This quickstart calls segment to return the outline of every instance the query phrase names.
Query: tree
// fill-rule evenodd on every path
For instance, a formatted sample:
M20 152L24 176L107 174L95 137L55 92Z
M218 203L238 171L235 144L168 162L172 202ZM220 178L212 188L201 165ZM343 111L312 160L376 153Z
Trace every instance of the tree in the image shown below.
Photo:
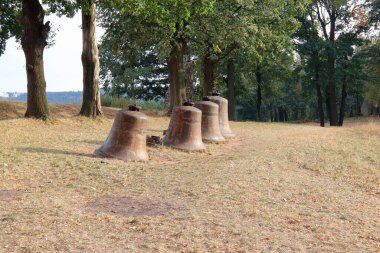
M115 5L114 13L116 14L112 20L106 17L102 18L102 26L106 28L106 32L120 39L114 41L123 49L125 42L132 49L144 47L155 51L158 55L160 59L165 59L168 67L170 87L170 104L169 113L174 106L182 104L187 98L186 93L186 84L184 59L188 54L189 32L188 28L191 19L205 15L212 10L214 1L198 0L193 1L181 0L165 1L161 0L147 1L135 1L121 2ZM114 24L119 24L120 20L126 21L120 30L113 30ZM138 28L133 29L136 24L132 22L137 22ZM129 39L133 35L136 41ZM141 47L137 44L141 41ZM145 44L150 41L150 45ZM139 29L140 33L135 31Z
M4 52L6 47L6 43L8 39L12 37L17 35L18 39L20 39L21 33L20 26L17 25L16 19L19 14L19 12L21 9L21 5L20 1L6 0L4 0L0 2L0 57Z
M323 40L319 37L318 32L318 28L315 15L310 9L304 16L300 16L299 19L301 23L301 26L294 36L296 40L296 47L301 57L304 64L304 69L307 73L310 72L310 81L313 82L316 90L317 103L318 107L318 115L321 128L325 126L324 113L323 103L322 86L321 74L323 66L322 58L323 50L325 46Z
M81 11L82 25L82 53L81 57L83 69L83 96L81 109L79 114L83 116L92 117L102 116L100 97L99 82L99 62L98 49L96 39L96 7L97 3L101 4L108 7L112 4L106 0L49 0L49 11L56 13L61 16L62 15L73 17L76 12L80 10Z
M354 1L350 2L346 0L315 0L311 6L313 12L316 16L319 24L320 30L323 35L325 43L325 49L327 61L327 66L328 84L327 88L328 106L327 108L331 126L337 126L343 124L344 115L338 118L337 106L336 83L336 61L338 56L337 53L337 40L340 36L349 34L351 41L355 41L358 36L369 28L369 17L365 15L365 11L368 7L367 1ZM343 110L345 101L346 95L342 94L341 106ZM344 111L341 110L342 114Z
M380 107L380 40L377 38L367 45L362 46L357 54L357 58L362 61L364 70L362 71L367 74L364 81L365 83L365 87L364 96L367 101L375 107Z
M46 83L44 75L44 69L43 56L44 50L47 44L47 40L50 30L50 26L49 22L44 23L45 12L42 6L38 0L22 0L22 8L21 15L19 18L19 22L22 28L21 44L25 55L26 62L27 82L28 82L27 87L28 92L27 101L27 110L25 114L26 117L33 117L43 119L47 119L49 116L49 111L46 96Z
M96 5L94 0L86 0L82 4L81 12L82 18L82 33L83 45L82 58L83 72L83 97L82 106L80 111L80 115L91 117L95 117L103 114L101 108L100 94L99 85L99 74L100 70L99 61L98 49L96 39L96 21Z
M0 54L4 49L6 40L13 36L17 38L21 38L21 43L26 59L26 68L28 84L28 97L26 117L33 117L43 119L47 119L50 114L48 108L46 97L46 82L44 76L43 53L45 48L48 44L49 35L51 35L49 22L44 23L45 11L39 0L22 0L21 2L5 0L1 4L0 22L1 27L0 36ZM55 13L59 15L73 16L76 10L80 8L83 10L83 33L84 37L83 44L84 51L82 55L84 70L84 93L81 115L94 116L101 114L98 80L99 67L95 37L95 1L91 0L79 0L75 1L67 0L46 0L42 2L46 4L49 13Z

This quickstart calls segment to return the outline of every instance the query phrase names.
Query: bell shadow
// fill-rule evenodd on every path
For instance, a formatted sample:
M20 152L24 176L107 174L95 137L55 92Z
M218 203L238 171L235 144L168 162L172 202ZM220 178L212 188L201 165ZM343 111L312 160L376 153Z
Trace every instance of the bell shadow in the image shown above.
M83 153L77 152L68 151L55 149L45 148L19 148L16 150L23 152L36 153L55 154L69 155L74 156L89 157L93 158L94 156L95 155Z

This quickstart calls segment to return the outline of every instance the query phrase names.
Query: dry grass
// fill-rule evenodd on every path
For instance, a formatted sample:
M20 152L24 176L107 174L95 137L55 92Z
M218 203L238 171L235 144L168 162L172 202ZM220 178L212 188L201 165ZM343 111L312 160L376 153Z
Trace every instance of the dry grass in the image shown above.
M93 120L72 116L67 107L61 113L70 115L57 116L55 120L45 123L40 121L20 118L0 121L0 252L283 252L380 252L380 125L376 121L347 128L323 128L303 125L253 123L230 123L238 137L222 145L208 145L205 153L186 153L159 146L149 148L150 161L145 163L126 163L115 160L94 158L91 154L106 138L112 123L112 113L104 119ZM144 215L138 212L118 212L120 205L114 210L88 209L96 200L106 198L108 202L113 199L130 203L150 205L164 209ZM168 126L168 118L149 118L149 133L158 135Z

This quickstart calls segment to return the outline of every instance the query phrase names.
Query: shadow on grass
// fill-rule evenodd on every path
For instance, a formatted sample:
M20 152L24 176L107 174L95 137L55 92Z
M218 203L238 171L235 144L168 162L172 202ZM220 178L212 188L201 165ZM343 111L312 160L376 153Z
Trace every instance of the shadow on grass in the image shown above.
M18 151L22 152L37 153L54 154L58 154L74 156L89 157L93 158L94 156L94 155L86 153L74 152L62 150L45 148L38 148L32 147L30 148L18 148Z
M94 145L99 145L99 146L103 144L104 142L105 141L90 140L82 140L84 141L79 141L82 143Z
M156 132L162 134L164 130L167 130L165 129L147 129L147 131L152 132Z

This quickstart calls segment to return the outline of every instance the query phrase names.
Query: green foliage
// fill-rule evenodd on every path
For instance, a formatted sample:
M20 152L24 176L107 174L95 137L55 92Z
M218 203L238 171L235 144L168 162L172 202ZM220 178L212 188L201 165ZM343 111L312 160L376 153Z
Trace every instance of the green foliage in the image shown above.
M107 41L103 41L100 52L101 66L101 72L100 74L103 85L103 89L106 93L114 96L118 96L122 95L130 98L148 100L159 100L164 98L167 90L168 77L167 74L167 65L158 63L157 55L151 51L140 51L134 59L128 62L123 59L122 55L117 55L108 47Z
M362 61L363 65L364 71L367 75L366 76L365 82L364 97L369 101L375 105L380 102L380 40L376 39L367 45L362 46L357 56L358 60Z
M163 110L164 105L163 100L157 100L159 101L151 100L146 101L138 100L131 100L130 98L122 97L117 97L106 95L101 97L101 100L102 106L118 108L128 108L129 105L135 104L142 107L144 111L145 110Z
M21 5L20 1L8 0L2 0L0 3L0 57L4 53L6 45L6 41L10 38L14 36L20 39L21 35L21 28L17 22L17 18L19 15L21 9Z

